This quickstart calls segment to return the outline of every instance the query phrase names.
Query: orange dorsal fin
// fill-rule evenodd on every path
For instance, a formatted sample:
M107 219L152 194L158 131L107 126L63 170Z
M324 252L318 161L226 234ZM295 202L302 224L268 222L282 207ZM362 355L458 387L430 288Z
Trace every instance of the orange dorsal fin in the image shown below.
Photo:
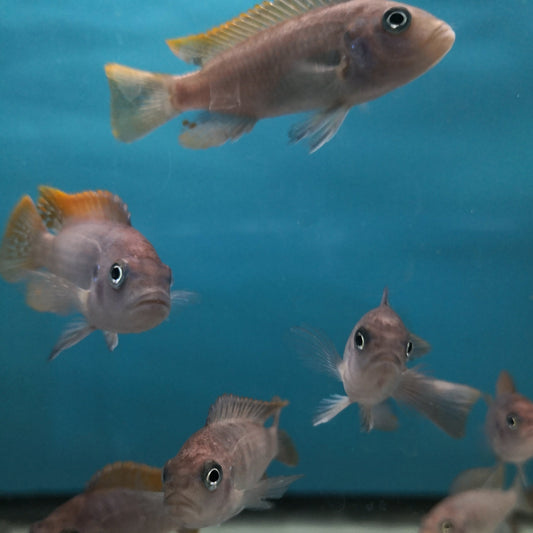
M242 42L268 28L317 8L324 7L343 2L348 0L264 0L264 1L242 14L221 25L201 34L166 40L167 44L175 55L187 62L202 65L217 54Z
M69 194L48 186L39 186L40 196L37 203L37 207L44 222L49 229L59 231L65 222L69 219L100 220L106 220L131 225L129 212L126 205L118 196L104 190L89 191L73 194Z
M116 462L106 466L94 474L87 484L86 489L87 492L97 490L113 488L124 488L156 492L162 491L161 469L136 462L126 461L128 462Z

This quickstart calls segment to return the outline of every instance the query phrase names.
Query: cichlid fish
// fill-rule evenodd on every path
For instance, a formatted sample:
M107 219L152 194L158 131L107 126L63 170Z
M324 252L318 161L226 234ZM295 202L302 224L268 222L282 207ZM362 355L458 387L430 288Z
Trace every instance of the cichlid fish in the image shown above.
M163 470L163 484L166 504L183 527L191 529L206 527L222 523L247 508L265 509L270 506L268 499L281 497L289 485L301 476L265 478L265 472L271 461L276 459L289 465L295 465L299 457L290 439L286 433L278 429L280 411L288 403L275 398L270 403L228 395L223 395L211 406L205 426L190 437L175 457L167 462ZM263 425L270 417L274 417L273 424L267 428Z
M515 488L507 490L489 489L478 489L462 492L446 498L437 504L422 521L419 533L492 533L510 531L504 523L511 513L517 506L519 498L519 491Z
M143 533L147 531L151 533L194 532L179 527L175 517L170 514L164 504L161 480L161 469L131 462L110 464L92 477L85 492L76 496L57 508L44 520L34 523L30 529L30 533Z
M336 395L329 399L324 400L314 421L314 425L326 423L352 403L359 404L362 430L369 431L373 429L392 430L397 427L397 419L387 403L390 398L413 407L454 438L463 437L467 416L480 395L478 390L468 386L434 379L407 368L406 363L430 351L429 344L407 330L400 318L388 303L388 289L384 289L380 306L366 313L354 327L346 344L343 359L339 356L333 343L322 334L300 327L291 329L297 350L305 356L314 355L321 361L323 368L342 382L347 395Z
M28 195L24 196L12 212L0 249L0 275L8 282L25 281L27 304L35 310L66 314L75 310L83 315L84 320L74 324L66 330L52 349L50 359L77 343L95 330L102 330L110 351L118 345L118 333L138 333L155 327L169 316L172 300L184 304L194 299L194 293L183 291L170 292L172 277L170 268L162 262L150 242L131 226L130 213L119 197L106 191L88 191L70 195L56 189L41 186L37 207Z
M290 130L291 142L308 139L311 152L317 150L335 135L351 107L374 99L417 78L437 63L452 47L455 35L450 26L423 10L396 2L377 0L274 0L265 1L230 21L203 34L168 40L169 47L182 60L200 66L200 70L180 76L151 73L111 63L105 66L111 93L111 119L113 135L121 141L128 142L136 140L184 111L202 110L197 120L182 122L186 129L178 139L183 146L196 149L218 146L251 130L259 119L306 111L314 112L310 118Z
M502 371L499 376L496 387L496 398L490 402L485 421L485 429L488 440L494 452L502 461L515 464L520 468L529 459L533 457L533 402L517 392L512 378L508 372Z

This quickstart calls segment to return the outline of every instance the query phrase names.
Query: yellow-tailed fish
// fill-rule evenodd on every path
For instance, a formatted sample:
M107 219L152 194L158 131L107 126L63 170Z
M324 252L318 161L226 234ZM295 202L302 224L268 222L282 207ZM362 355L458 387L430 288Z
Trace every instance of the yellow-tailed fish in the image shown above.
M110 351L118 345L118 333L137 333L153 328L169 316L172 301L183 304L195 299L195 294L187 291L170 291L172 280L171 269L161 261L154 248L145 237L131 226L129 210L119 197L106 191L87 191L76 194L68 194L54 188L41 186L37 206L28 195L24 196L12 212L0 249L0 275L8 282L26 282L26 303L35 310L64 314L78 311L84 318L68 327L51 351L50 358L79 342L94 330L102 330Z
M292 338L298 351L306 357L315 355L323 368L342 382L346 395L335 395L330 399L324 400L314 421L314 426L327 422L351 404L359 404L361 425L365 432L373 429L392 430L397 427L397 419L388 405L390 399L409 405L422 414L455 439L463 436L468 414L480 395L478 390L468 386L434 379L407 368L407 363L429 351L430 347L427 342L407 330L401 319L389 305L387 289L384 289L380 306L368 312L357 322L346 343L343 358L339 356L334 345L324 334L301 327L292 328Z
M197 149L220 145L250 131L259 119L306 111L315 112L308 119L289 130L292 142L307 138L311 151L315 151L334 136L351 107L374 99L420 76L438 62L452 47L455 36L449 25L423 10L397 2L378 0L273 0L264 2L228 22L205 33L166 41L170 48L180 59L202 67L197 71L180 76L146 72L115 64L107 64L105 68L111 92L111 118L113 135L126 143L136 140L184 111L202 110L197 119L183 121L185 129L178 139L183 146Z
M288 435L278 428L280 411L288 403L275 398L269 402L255 400L228 395L223 395L211 406L205 426L190 437L175 457L167 462L163 470L163 485L166 505L174 515L182 527L193 529L222 523L246 508L264 509L270 506L268 499L281 497L289 485L301 476L275 477L269 478L264 475L273 458L293 466L298 460L297 453ZM274 418L272 425L265 427L265 423L270 417Z

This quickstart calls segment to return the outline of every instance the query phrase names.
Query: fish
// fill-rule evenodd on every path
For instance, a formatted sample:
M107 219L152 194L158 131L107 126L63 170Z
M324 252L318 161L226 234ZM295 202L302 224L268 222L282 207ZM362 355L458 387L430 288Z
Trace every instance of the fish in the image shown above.
M135 462L119 462L108 465L94 475L88 483L85 491L72 498L53 511L48 517L33 524L30 528L30 533L143 533L147 531L154 533L197 533L197 531L180 528L175 518L168 511L164 504L161 479L161 469Z
M388 289L384 288L380 306L366 313L355 325L346 343L342 359L331 341L324 333L300 326L292 328L290 339L296 350L305 358L313 357L320 364L321 368L342 382L346 395L336 395L323 401L313 421L314 426L326 423L353 403L358 403L362 430L368 432L374 429L390 431L397 428L398 421L389 404L390 399L406 404L428 418L441 429L454 438L460 438L464 435L467 417L473 405L480 398L480 391L470 386L435 379L408 368L406 364L430 351L430 344L408 331L398 314L391 307L388 300Z
M298 454L289 436L278 428L280 411L288 402L275 398L270 401L262 401L226 394L219 397L210 408L205 426L192 435L184 444L176 456L165 464L162 475L166 506L170 509L183 528L194 529L219 524L238 514L245 508L265 509L270 507L269 499L281 497L290 484L301 476L297 475L266 478L265 471L274 458L292 467L298 463ZM263 425L272 416L274 421L268 428Z
M514 488L506 490L491 489L487 488L470 490L449 496L437 504L424 518L419 529L419 533L490 533L510 531L505 521L516 508L519 500L519 492Z
M48 359L54 359L64 350L75 345L95 330L101 330L111 351L118 346L118 333L139 333L155 327L169 316L172 301L177 305L185 305L196 300L196 293L189 291L170 291L172 276L171 268L162 262L151 243L131 225L131 216L126 205L117 195L101 190L69 194L49 186L40 186L37 204L26 194L12 211L0 248L0 276L9 283L24 282L26 289L26 303L34 310L60 314L79 313L84 317L68 326L52 349Z
M496 388L496 396L494 400L490 401L485 420L485 431L489 443L496 456L503 462L515 464L522 470L523 464L533 456L533 402L517 392L513 379L507 371L502 370L498 378Z
M132 142L185 111L199 111L195 119L183 121L184 130L179 137L180 145L192 149L203 149L234 141L252 129L259 119L309 111L309 117L291 128L289 134L291 142L307 140L310 152L314 152L334 137L351 107L375 99L417 78L438 63L452 47L456 35L447 23L418 8L401 3L379 0L273 0L264 2L221 25L201 34L166 40L176 57L201 68L180 76L144 71L113 63L104 65L110 91L112 133L119 141Z

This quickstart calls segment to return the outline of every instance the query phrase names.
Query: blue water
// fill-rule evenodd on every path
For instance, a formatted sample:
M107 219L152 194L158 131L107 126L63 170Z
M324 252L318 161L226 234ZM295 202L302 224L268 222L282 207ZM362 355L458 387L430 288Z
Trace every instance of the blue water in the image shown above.
M202 303L172 314L161 326L140 335L121 335L119 347L111 354L97 332L49 364L47 355L70 318L38 313L26 307L21 288L0 281L0 491L4 494L78 492L94 471L115 460L134 460L159 466L176 454L186 438L203 425L209 405L224 392L264 399L277 395L291 400L280 420L299 448L301 479L291 487L291 493L442 494L460 470L494 462L482 431L486 406L480 401L472 412L464 440L453 440L425 419L401 407L397 432L361 434L355 405L324 426L312 427L311 418L321 398L342 391L341 384L306 367L286 342L289 328L302 323L324 330L341 352L352 327L362 314L379 304L383 287L389 287L391 304L410 329L430 342L434 348L422 361L424 371L442 379L467 383L492 393L500 369L510 370L523 394L533 397L533 178L533 65L531 54L532 1L478 2L422 0L416 4L450 23L456 32L456 44L440 64L419 79L371 103L352 110L335 139L310 157L303 145L289 146L286 131L301 116L264 120L238 142L206 151L189 151L176 144L179 122L174 120L132 146L117 142L110 132L108 88L102 65L111 61L153 71L180 73L192 70L172 55L163 40L208 29L252 6L244 0L185 2L181 0L128 0L46 3L0 1L1 227L23 193L35 196L39 183L72 192L103 187L121 196L131 209L133 225L151 240L164 262L172 266L176 287L200 292ZM271 473L293 473L287 467L273 465Z

